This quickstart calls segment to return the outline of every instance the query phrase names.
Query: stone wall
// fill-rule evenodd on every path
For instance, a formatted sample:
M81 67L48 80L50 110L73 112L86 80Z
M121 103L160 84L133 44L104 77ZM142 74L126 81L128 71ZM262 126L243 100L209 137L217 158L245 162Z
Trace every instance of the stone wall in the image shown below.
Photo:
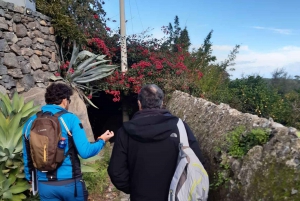
M58 68L59 59L58 56L58 47L55 40L54 30L50 23L51 19L48 17L38 12L33 12L30 14L26 14L25 8L9 3L0 0L0 70L0 92L11 94L16 91L21 92L27 91L34 87L44 87L48 84L49 78Z
M39 105L41 106L45 104L44 93L45 95L45 89L49 84L49 77L53 75L54 72L58 70L59 63L59 49L56 43L56 39L53 27L51 25L51 19L43 14L34 11L30 14L26 14L25 8L0 0L0 93L12 95L16 91L24 96L24 101L34 100L35 105ZM94 137L88 117L86 105L76 92L74 92L69 110L77 115L80 119L84 126L87 136L90 141L94 141Z
M206 159L205 167L209 174L211 183L220 182L224 179L224 183L214 190L210 190L209 200L220 201L220 200L233 201L244 201L295 200L300 200L300 176L299 172L300 166L300 140L297 135L297 130L293 128L288 128L270 120L253 115L243 113L231 108L225 104L216 105L203 99L194 97L182 92L175 91L168 103L167 107L173 114L178 116L188 123L192 130L195 134L201 149ZM256 146L249 150L247 154L241 158L230 157L226 150L221 149L226 141L226 134L240 125L244 125L249 130L256 128L262 128L267 130L270 134L270 140L262 146Z

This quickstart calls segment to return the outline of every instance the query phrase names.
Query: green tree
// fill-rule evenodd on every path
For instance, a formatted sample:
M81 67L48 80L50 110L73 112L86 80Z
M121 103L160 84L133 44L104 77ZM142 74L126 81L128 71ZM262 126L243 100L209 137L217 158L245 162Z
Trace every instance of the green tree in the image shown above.
M54 0L36 0L37 10L46 15L52 18L52 23L56 31L56 34L63 39L67 39L74 40L81 43L85 43L87 38L87 37L96 35L99 36L106 36L106 30L107 28L105 24L106 21L105 16L106 14L102 8L103 0L77 0L79 1L67 0L62 1Z

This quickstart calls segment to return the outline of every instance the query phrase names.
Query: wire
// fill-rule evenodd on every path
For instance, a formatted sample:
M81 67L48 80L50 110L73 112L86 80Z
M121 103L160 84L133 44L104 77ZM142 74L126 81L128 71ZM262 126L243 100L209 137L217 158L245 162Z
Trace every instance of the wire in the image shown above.
M139 17L141 24L143 31L144 29L143 25L140 15L138 5L136 0L135 1L137 8Z
M129 4L130 10L131 19L133 19L132 14L131 8L131 4L130 0L129 0ZM134 33L133 25L133 21L131 20L132 29L132 33Z

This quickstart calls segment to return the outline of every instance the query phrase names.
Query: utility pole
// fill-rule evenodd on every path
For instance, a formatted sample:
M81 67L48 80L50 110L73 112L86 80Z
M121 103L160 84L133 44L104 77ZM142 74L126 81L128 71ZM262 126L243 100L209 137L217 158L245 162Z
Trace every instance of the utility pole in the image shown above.
M120 32L121 36L120 40L121 48L121 69L122 73L126 73L128 68L127 67L127 51L126 40L126 36L125 17L125 13L124 4L124 0L120 0ZM128 116L127 106L124 98L122 102L122 110L123 122L125 122L129 120L129 114Z
M127 72L127 53L126 40L126 36L125 19L124 1L125 0L120 0L120 32L121 36L120 40L121 44L121 70L123 73Z

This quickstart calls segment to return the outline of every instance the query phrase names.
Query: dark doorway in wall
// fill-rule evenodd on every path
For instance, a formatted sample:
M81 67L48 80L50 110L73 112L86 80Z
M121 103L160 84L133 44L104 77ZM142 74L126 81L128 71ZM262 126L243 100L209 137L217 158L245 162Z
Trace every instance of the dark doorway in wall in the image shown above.
M116 134L118 130L123 124L123 117L122 104L125 104L129 115L129 119L131 119L134 113L138 111L137 100L137 95L132 95L125 97L127 98L122 98L120 102L112 102L113 96L105 93L106 92L100 92L90 100L100 109L97 109L92 106L88 106L88 114L90 123L93 131L94 137L96 139L107 130L112 130ZM114 143L115 137L109 141Z
M107 130L112 130L115 134L122 125L122 103L120 102L114 102L112 101L113 97L109 95L104 92L99 92L96 96L91 99L91 100L99 109L92 107L94 106L89 106L88 109L88 114L91 126L93 131L94 137L96 139ZM114 140L113 138L112 141Z

